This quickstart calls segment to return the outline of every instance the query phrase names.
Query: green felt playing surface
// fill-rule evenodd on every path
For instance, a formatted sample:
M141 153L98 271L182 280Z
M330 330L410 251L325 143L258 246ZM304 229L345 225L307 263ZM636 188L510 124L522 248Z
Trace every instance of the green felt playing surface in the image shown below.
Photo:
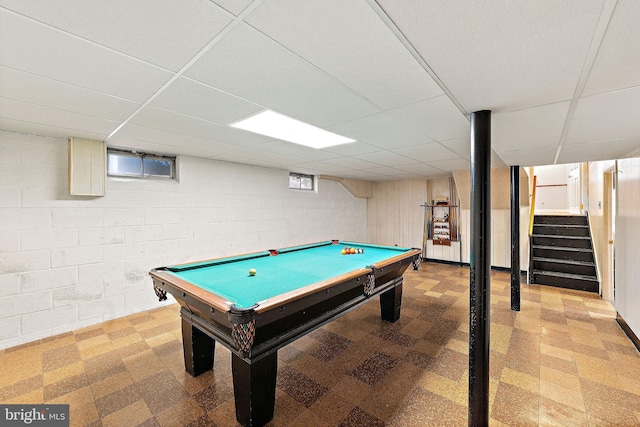
M259 254L255 257L246 256L202 263L202 267L192 268L198 264L190 264L186 270L167 272L230 301L240 308L246 308L281 294L362 268L366 268L371 265L398 255L411 249L360 244L341 241L339 245L325 244L317 246L308 246L298 250L284 249L278 256L269 256L268 252ZM365 249L363 254L341 255L341 250L347 246ZM256 276L250 276L248 272L252 268L256 269ZM168 269L180 270L183 266Z

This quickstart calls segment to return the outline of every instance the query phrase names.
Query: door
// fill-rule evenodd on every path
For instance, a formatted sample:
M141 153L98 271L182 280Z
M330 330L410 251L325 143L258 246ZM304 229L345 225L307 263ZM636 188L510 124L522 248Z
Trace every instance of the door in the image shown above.
M604 258L601 281L601 295L604 300L614 302L614 288L615 284L614 275L614 256L615 228L615 180L614 167L604 172L603 177L604 195L603 220L605 229Z
M581 214L581 197L580 174L580 164L576 163L572 163L567 166L568 170L567 194L568 198L569 212L573 214Z

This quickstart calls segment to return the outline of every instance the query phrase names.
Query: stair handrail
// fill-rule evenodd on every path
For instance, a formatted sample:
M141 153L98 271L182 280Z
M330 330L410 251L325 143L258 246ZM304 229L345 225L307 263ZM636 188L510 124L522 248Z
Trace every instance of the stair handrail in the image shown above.
M531 237L533 233L534 217L535 203L536 195L537 181L537 177L535 174L533 177L533 187L530 206L530 212L529 233L529 237Z
M535 174L533 177L533 187L531 195L530 210L529 234L529 268L527 280L527 284L531 284L535 283L535 278L533 266L533 241L532 237L533 233L534 215L537 183L537 177Z

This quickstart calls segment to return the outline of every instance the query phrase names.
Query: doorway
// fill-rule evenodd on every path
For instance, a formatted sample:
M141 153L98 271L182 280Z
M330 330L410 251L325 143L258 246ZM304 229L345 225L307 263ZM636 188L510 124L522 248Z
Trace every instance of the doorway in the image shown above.
M604 193L603 219L605 230L605 248L604 259L601 282L601 295L604 300L613 302L615 289L615 239L616 193L615 166L604 171L603 177Z

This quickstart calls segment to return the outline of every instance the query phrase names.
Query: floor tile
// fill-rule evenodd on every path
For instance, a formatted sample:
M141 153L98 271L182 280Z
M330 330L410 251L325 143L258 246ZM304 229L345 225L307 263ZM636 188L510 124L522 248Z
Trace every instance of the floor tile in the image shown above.
M401 318L394 324L381 321L377 301L366 304L279 350L275 414L268 427L285 426L323 427L348 426L467 426L468 410L469 268L424 262L419 272L405 272ZM218 344L215 348L214 369L192 378L184 369L179 305L170 305L0 351L0 401L10 404L69 403L73 426L236 427L230 351ZM616 322L613 305L590 293L535 285L521 285L521 312L510 311L510 274L492 270L489 406L490 426L640 426L640 356Z

